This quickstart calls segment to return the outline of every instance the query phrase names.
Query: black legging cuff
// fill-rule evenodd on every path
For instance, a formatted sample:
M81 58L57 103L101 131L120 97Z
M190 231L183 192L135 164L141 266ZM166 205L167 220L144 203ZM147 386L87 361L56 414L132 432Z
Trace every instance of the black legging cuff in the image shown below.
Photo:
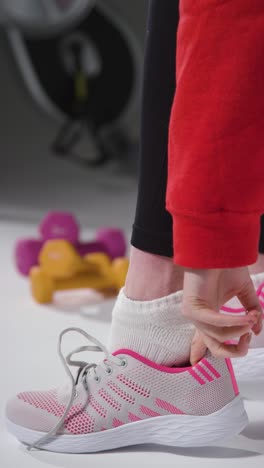
M139 227L134 224L133 227L131 242L131 245L142 251L162 256L173 257L173 253L172 232L161 232L147 231Z

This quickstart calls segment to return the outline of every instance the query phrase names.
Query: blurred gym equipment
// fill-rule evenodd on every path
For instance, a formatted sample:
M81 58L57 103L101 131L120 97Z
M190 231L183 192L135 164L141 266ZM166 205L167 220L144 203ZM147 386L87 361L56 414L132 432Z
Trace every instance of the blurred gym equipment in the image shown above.
M128 116L138 100L142 58L142 54L135 34L112 8L109 1L88 0L26 0L1 0L1 15L17 63L29 91L39 106L58 121L58 133L52 145L54 153L63 158L76 161L85 165L93 165L100 164L112 158L122 158L129 150L131 143L126 124Z
M57 33L63 30L76 21L80 19L81 16L88 12L95 2L94 0L10 0L1 0L0 5L2 15L6 25L15 25L20 29L27 33L35 34L39 37L39 35L48 36L52 33Z
M84 289L92 289L100 291L98 292L111 291L116 294L124 285L128 269L129 262L127 258L118 258L112 261L107 255L100 253L89 254L82 259L78 256L70 244L65 241L61 241L65 246L66 257L64 256L57 261L57 259L52 259L44 253L41 257L41 266L33 267L30 271L31 292L33 297L38 303L47 304L52 302L54 293L57 291ZM49 241L49 244L53 250L52 244L58 241Z

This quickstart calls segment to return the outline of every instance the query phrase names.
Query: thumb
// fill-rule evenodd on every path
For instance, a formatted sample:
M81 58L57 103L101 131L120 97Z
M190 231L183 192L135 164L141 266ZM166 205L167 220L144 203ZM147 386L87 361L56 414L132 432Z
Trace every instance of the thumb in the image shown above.
M243 287L237 295L237 297L245 309L248 315L255 318L255 324L252 328L252 330L257 336L261 332L262 328L262 321L263 311L261 306L252 281L250 278L249 280Z
M203 341L201 333L198 331L196 331L192 341L190 359L191 365L194 365L198 363L204 356L207 350L207 347Z

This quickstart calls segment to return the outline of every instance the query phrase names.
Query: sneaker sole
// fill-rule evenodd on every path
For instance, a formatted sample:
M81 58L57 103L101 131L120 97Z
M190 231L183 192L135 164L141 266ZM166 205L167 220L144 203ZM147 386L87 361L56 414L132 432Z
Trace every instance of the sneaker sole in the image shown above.
M241 381L264 379L264 348L257 348L253 349L250 349L246 357L236 359L232 359L232 362L236 378Z
M248 425L248 418L241 397L237 396L234 400L220 410L207 416L173 415L158 417L127 424L105 431L91 434L79 435L61 435L51 438L49 442L42 445L39 448L50 451L68 453L92 453L115 449L128 446L148 443L162 445L177 447L196 447L207 446L229 438L241 432ZM27 445L31 445L45 434L16 425L7 419L7 428L19 441Z

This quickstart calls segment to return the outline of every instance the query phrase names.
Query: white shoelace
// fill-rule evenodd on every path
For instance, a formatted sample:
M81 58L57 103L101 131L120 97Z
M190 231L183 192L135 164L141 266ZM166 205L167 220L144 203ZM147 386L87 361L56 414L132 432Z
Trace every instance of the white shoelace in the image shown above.
M97 372L97 368L104 366L107 373L112 372L112 365L125 366L127 362L122 358L111 355L104 345L98 340L79 328L71 327L73 328L68 328L61 332L58 342L58 353L62 362L62 363L71 383L71 391L69 399L64 412L55 426L46 434L28 447L28 449L37 448L47 442L48 440L56 435L63 425L70 411L77 393L76 392L76 387L80 379L88 395L89 393L89 389L87 380L87 376L91 376L93 372L93 378L99 383L100 377ZM78 347L65 357L62 352L62 339L64 335L72 331L81 334L96 346L90 345ZM101 352L105 353L105 359L99 364L72 360L73 355L84 351ZM70 365L79 368L76 381L70 369Z

